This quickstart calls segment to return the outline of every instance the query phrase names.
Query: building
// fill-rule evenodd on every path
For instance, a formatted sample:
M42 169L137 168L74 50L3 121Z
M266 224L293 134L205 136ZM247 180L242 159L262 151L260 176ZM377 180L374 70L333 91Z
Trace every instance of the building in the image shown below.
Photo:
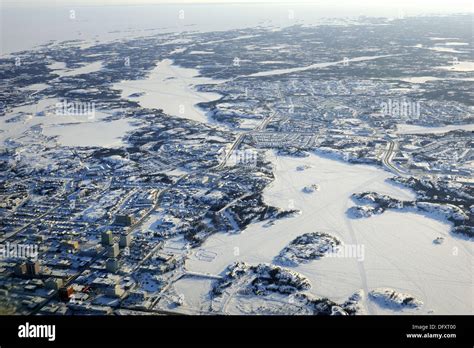
M112 246L113 244L113 235L111 231L103 231L101 237L101 242L102 246L106 247L107 246Z
M115 258L110 258L106 260L106 269L108 272L115 273L118 271L119 267L119 263L117 259Z
M40 269L39 262L37 261L28 261L26 264L26 274L30 276L35 276L39 274L40 273Z
M48 278L45 282L45 287L48 289L57 290L61 288L63 284L63 283L62 279L58 278Z
M67 302L69 301L74 292L72 286L68 286L70 287L63 287L59 289L58 295L60 299L61 300Z
M97 255L100 251L100 246L95 244L91 245L92 244L86 244L81 247L81 254L85 255L86 256L93 257Z
M68 240L66 241L62 241L61 244L62 248L65 249L66 252L70 253L74 253L78 251L79 249L79 245L78 241L74 241Z
M114 245L108 247L107 252L107 257L112 258L116 258L119 254L119 245L116 243L112 244Z
M133 217L129 215L117 215L114 223L116 225L127 227L132 225L134 221Z
M126 248L130 246L131 240L131 235L129 234L124 234L126 233L120 235L120 237L119 244L120 248Z
M15 275L20 276L21 276L25 275L27 271L26 265L27 264L23 262L23 263L15 265L14 271Z
M119 286L121 285L115 284L117 285L113 285L106 288L105 291L106 296L121 298L124 294L125 293L123 289Z

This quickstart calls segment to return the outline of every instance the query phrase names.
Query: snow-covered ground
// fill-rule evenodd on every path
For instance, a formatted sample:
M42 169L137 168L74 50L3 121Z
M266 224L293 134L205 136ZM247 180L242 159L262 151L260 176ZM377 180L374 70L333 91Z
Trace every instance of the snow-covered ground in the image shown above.
M276 221L273 225L265 227L264 223L253 224L240 234L217 234L210 237L201 248L216 255L212 260L201 260L193 255L185 264L189 271L218 274L234 261L243 261L253 264L274 262L274 257L298 235L318 231L329 233L337 237L347 246L358 246L359 254L342 257L326 257L292 268L310 279L313 286L310 292L318 296L325 296L334 301L341 301L362 288L367 295L373 289L386 287L415 296L424 303L423 307L410 313L473 314L472 242L450 235L450 225L416 213L388 211L381 215L363 219L349 219L346 213L348 208L355 204L350 197L352 193L371 190L400 199L414 200L414 193L407 189L392 185L386 181L390 174L378 168L362 165L352 165L320 155L314 154L306 158L274 157L276 179L264 192L266 203L285 209L301 209L301 215ZM389 309L379 306L374 301L366 300L368 313L390 313ZM316 179L321 190L311 195L303 193L302 188L313 183ZM438 245L432 242L439 236L445 237L445 243ZM296 169L301 166L307 166L302 172Z
M466 81L474 81L474 78L455 78L443 77L443 78L431 76L420 76L416 77L404 77L396 78L402 81L407 82L415 84L423 84L427 82L442 80Z
M15 139L21 136L25 132L38 125L42 125L42 133L48 136L58 136L58 142L65 146L93 146L114 147L123 145L123 138L127 132L132 130L136 126L132 126L129 119L121 119L108 122L103 119L110 115L102 111L94 109L90 115L65 115L57 114L58 108L58 103L62 105L63 101L55 98L46 98L32 104L14 108L0 119L0 144L5 144L6 139ZM11 120L17 120L12 123Z
M451 47L441 47L446 44L442 43L438 43L434 46L436 47L428 47L421 44L418 44L411 47L417 48L435 51L439 52L456 53L467 53L465 52L454 49Z
M79 146L97 146L110 148L124 145L124 137L127 132L135 128L128 119L120 119L108 122L104 121L92 122L82 122L71 124L55 124L43 128L43 134L50 136L58 136L58 141L61 145L74 147Z
M461 72L474 71L474 62L470 61L458 61L457 63L446 66L444 66L436 67L439 69Z
M466 42L445 42L444 44L448 46L467 46L470 44Z
M451 125L440 127L428 127L415 125L405 124L397 124L397 134L439 134L449 132L455 130L474 131L474 124L456 125Z
M211 55L216 53L212 51L200 51L196 50L194 51L190 51L189 54L200 55L208 55L210 54Z
M85 74L89 74L94 72L99 71L103 68L103 63L99 61L97 62L89 63L75 69L66 69L66 63L62 62L57 62L53 63L48 66L51 70L54 70L54 72L62 77L68 77L80 75Z
M41 99L38 103L14 108L3 117L0 120L0 143L3 147L7 139L13 139L18 137L23 133L35 125L44 123L46 120L41 117L35 117L36 113L51 107L60 101L56 99ZM14 123L13 120L17 120Z
M209 294L209 289L211 288L213 280L209 279L193 277L183 277L177 281L173 284L173 288L176 294L179 296L181 295L184 301L184 306L187 307L205 312L209 311L209 305L210 301Z
M96 109L94 103L79 103L75 100L66 100L54 98L46 98L30 104L14 108L0 119L0 144L5 144L6 139L15 139L35 126L41 125L43 135L57 136L57 141L63 146L90 146L113 147L122 146L125 134L135 128L129 119L121 119L110 121L103 120L111 114ZM98 61L73 69L67 69L65 62L53 62L48 67L61 77L71 77L95 72L103 69L103 62ZM32 85L25 89L32 91L39 91L49 88L47 83ZM83 113L64 114L67 105L72 104L80 109Z
M154 108L161 109L166 113L170 115L208 123L209 120L205 112L195 105L201 102L206 102L216 100L220 98L219 94L204 92L198 92L195 88L196 85L218 83L219 81L207 78L198 77L198 70L185 68L174 65L172 60L166 59L159 62L156 67L152 70L148 78L143 80L123 81L113 86L122 91L122 96L131 100L138 101L141 106L147 108ZM137 92L141 94L138 96L132 96Z

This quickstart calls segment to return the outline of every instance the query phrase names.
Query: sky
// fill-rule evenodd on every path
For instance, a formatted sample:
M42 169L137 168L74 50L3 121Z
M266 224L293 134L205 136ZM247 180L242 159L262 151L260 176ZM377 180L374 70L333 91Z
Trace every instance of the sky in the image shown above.
M1 5L19 6L22 5L86 5L92 5L96 6L125 4L129 5L148 4L168 4L187 3L191 4L206 3L258 3L262 4L281 3L305 3L318 5L322 3L326 5L331 4L338 6L346 4L353 6L372 6L376 7L393 6L392 1L380 0L300 0L296 1L280 0L232 0L228 1L218 0L0 0ZM397 5L407 8L423 8L439 11L444 9L450 12L456 11L469 12L474 12L474 1L470 0L399 0L395 1Z

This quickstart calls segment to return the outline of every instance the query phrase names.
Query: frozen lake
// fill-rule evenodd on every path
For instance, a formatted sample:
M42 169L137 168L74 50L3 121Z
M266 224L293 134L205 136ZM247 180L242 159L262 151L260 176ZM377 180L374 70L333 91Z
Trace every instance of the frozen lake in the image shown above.
M382 169L364 165L352 165L320 155L313 154L306 158L278 157L271 156L275 167L276 180L264 191L264 198L268 204L285 209L294 208L302 211L302 215L280 220L270 227L266 227L261 223L250 225L243 233L235 234L220 233L211 236L202 247L207 253L215 255L212 261L199 260L194 254L186 263L187 270L205 273L218 274L234 261L244 261L252 264L273 262L274 258L288 243L301 234L319 231L330 233L338 237L347 245L360 245L364 247L364 257L362 262L354 258L324 258L293 268L312 280L312 293L341 302L360 288L366 292L378 287L389 287L414 295L426 303L418 313L457 314L469 314L473 311L472 286L472 242L450 235L450 227L447 223L414 213L389 211L366 219L349 219L346 212L353 204L350 194L371 190L397 198L409 200L414 198L414 192L385 182L391 175ZM320 190L310 194L302 192L304 186L319 184ZM388 313L383 309L369 302L368 313ZM433 240L439 236L445 237L445 242L440 245L433 244ZM311 167L303 171L297 171L297 167L304 165Z
M156 67L152 70L147 79L141 80L126 80L114 85L114 88L121 90L122 97L138 102L142 107L162 109L165 113L170 115L189 119L201 122L210 122L205 112L195 104L219 99L221 96L215 93L200 92L195 89L195 86L201 84L213 84L218 83L220 81L197 76L199 75L198 70L185 68L173 65L173 61L168 59L159 62Z
M397 133L400 134L439 134L449 132L455 130L474 131L474 124L455 125L451 125L440 127L428 127L415 125L405 124L397 124Z
M360 62L364 61L373 60L386 57L390 57L390 55L383 55L379 56L367 56L359 57L343 60L332 62L318 63L303 67L292 68L284 69L278 69L266 71L258 72L247 76L251 77L261 77L268 76L281 75L295 73L309 70L318 69L341 64L348 64L351 62Z
M408 1L402 3L386 3L371 7L361 7L351 0L340 0L336 2L318 2L317 5L300 3L254 4L247 3L179 4L145 4L135 3L109 6L93 1L76 0L70 5L53 0L44 0L40 6L36 0L2 0L1 5L0 30L2 34L2 41L0 45L0 55L9 54L48 43L70 40L78 40L90 43L97 41L101 42L127 38L138 37L167 32L204 31L218 31L261 26L275 28L301 24L306 25L315 25L329 23L328 18L333 25L338 20L343 24L353 21L360 16L397 18L401 15L412 16L426 13L427 8ZM455 13L472 11L470 2L460 3L430 4L429 13Z
M59 143L64 146L78 147L89 146L96 146L108 148L120 147L124 145L123 139L125 134L135 128L131 124L130 120L126 119L120 119L107 122L102 120L94 122L82 122L66 124L55 124L47 126L43 130L43 134L50 136L56 136Z
M103 120L111 115L100 110L94 110L94 113L90 115L57 115L57 105L63 103L62 100L54 98L46 98L32 104L14 108L10 112L0 119L0 144L4 145L6 140L11 139L16 139L35 126L41 125L42 133L47 136L56 136L58 143L64 146L89 146L112 147L121 147L124 143L124 137L126 133L136 128L132 123L135 119L121 119L109 121ZM14 119L18 120L14 122L10 122Z

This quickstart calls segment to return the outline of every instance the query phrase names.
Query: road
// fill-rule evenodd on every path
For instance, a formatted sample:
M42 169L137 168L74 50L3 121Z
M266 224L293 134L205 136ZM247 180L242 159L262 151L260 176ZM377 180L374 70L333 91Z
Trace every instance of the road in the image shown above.
M262 120L263 121L252 130L252 131L240 133L225 156L223 160L219 165L214 168L218 169L222 169L224 167L234 151L238 148L246 135L262 131L267 127L270 122L277 113L271 106L267 105L271 112L271 114Z
M382 159L383 164L388 170L397 175L401 176L405 176L407 174L402 172L391 163L392 159L396 152L396 144L393 140L389 140L388 147L387 151L385 153L383 158Z

